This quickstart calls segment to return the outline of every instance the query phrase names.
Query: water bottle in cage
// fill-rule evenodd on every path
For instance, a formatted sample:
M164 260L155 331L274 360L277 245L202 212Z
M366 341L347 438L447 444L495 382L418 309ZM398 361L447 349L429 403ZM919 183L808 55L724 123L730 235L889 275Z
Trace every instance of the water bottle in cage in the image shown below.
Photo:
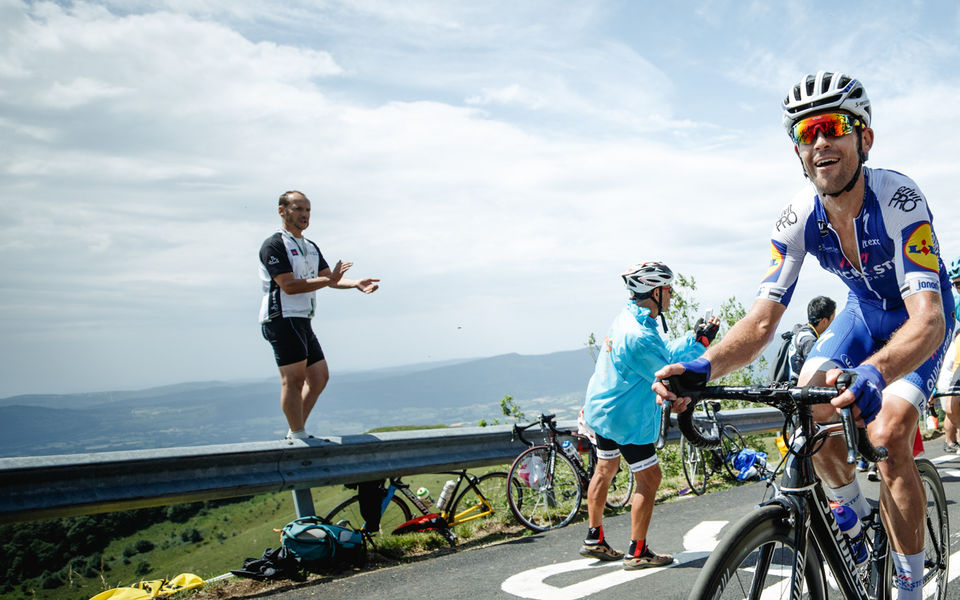
M564 454L569 458L576 464L582 466L582 461L579 453L576 447L571 440L565 440L561 445Z
M436 508L441 511L445 510L451 498L456 483L452 480L447 480L437 500Z

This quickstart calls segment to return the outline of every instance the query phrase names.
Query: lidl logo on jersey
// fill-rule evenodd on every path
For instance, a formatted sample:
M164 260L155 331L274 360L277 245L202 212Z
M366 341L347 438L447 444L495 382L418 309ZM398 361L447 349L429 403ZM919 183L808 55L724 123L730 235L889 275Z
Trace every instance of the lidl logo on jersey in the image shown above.
M784 254L786 250L786 246L775 241L771 240L771 260L769 268L764 277L763 281L775 281L779 275L781 269L782 269L784 258Z
M916 265L931 271L938 271L939 267L937 246L933 238L933 233L929 223L921 223L909 235L904 245L904 256Z

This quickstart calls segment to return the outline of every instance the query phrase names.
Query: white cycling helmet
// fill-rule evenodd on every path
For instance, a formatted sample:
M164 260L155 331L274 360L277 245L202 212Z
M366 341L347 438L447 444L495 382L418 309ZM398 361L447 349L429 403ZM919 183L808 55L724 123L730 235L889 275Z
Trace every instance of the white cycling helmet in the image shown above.
M792 140L791 130L795 122L809 115L831 109L844 110L860 118L866 127L870 127L871 119L871 105L863 85L856 79L842 73L819 71L816 75L810 74L804 76L797 84L793 86L782 103L783 117L783 124Z
M656 288L670 284L674 278L672 270L661 262L650 261L640 264L634 265L621 275L627 289L635 295L646 296Z

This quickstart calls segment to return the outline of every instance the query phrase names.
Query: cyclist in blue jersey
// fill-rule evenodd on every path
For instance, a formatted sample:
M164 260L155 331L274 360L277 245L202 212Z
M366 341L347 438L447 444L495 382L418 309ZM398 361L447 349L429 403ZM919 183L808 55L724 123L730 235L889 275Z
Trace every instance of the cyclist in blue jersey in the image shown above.
M864 167L874 140L870 102L862 83L848 75L823 71L805 76L790 91L782 104L783 121L803 170L817 192L790 202L775 220L771 238L771 262L750 312L716 345L695 361L668 365L656 373L659 378L680 375L694 385L724 375L754 360L771 340L794 291L802 262L810 253L825 270L835 273L850 288L846 304L809 354L800 375L799 385L834 385L842 368L856 374L851 386L815 415L821 421L833 418L833 409L853 404L874 443L888 447L890 455L878 467L886 485L879 504L892 542L899 598L920 598L924 542L923 515L924 494L911 450L921 405L931 393L946 350L954 303L927 201L915 182L899 172ZM835 499L866 517L869 507L860 492L853 465L845 464L842 439L833 436L814 458L818 472ZM660 398L676 398L663 383L653 384ZM678 398L675 410L684 411L690 398Z
M639 569L670 564L673 556L653 552L646 543L646 535L661 478L655 446L658 435L659 413L654 395L650 390L654 370L667 361L692 359L700 356L719 330L719 319L699 320L693 333L667 343L660 337L655 319L659 316L665 333L667 329L664 312L668 310L672 296L673 272L661 262L648 262L633 266L621 276L631 296L612 324L596 363L595 371L589 382L582 414L589 436L597 448L598 464L589 486L587 500L589 520L588 533L579 554L603 560L616 560L622 557L624 569ZM603 534L602 521L607 492L619 467L621 453L636 481L631 510L631 541L626 556L609 545Z

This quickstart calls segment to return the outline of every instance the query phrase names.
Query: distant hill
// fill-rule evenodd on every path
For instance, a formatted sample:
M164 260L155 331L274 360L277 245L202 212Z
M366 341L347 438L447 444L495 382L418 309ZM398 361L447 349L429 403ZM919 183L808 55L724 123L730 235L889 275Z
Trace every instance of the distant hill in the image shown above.
M58 395L24 395L0 399L0 457L27 456L260 441L281 438L287 430L279 405L279 378L250 382L194 382L140 390ZM542 411L556 412L563 418L572 418L579 408L594 365L587 349L541 355L508 354L494 357L339 374L334 373L307 425L313 435L344 435L386 425L469 424L500 417L499 399L508 394L532 417Z

